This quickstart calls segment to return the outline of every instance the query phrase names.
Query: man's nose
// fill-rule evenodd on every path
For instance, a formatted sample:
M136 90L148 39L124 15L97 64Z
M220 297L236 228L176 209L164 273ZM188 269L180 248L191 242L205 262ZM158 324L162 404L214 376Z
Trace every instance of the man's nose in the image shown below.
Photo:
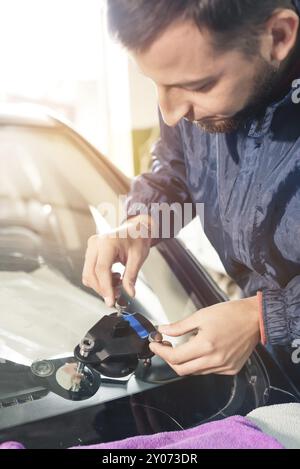
M158 91L158 95L159 105L164 122L169 126L173 127L183 118L191 114L191 103L186 99L184 95L184 91L179 89L167 89L160 88Z

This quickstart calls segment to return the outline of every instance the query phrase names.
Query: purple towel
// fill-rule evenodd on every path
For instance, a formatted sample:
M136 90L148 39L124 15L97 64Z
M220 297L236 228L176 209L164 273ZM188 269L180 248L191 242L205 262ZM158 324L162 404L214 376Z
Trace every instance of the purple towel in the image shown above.
M234 416L223 420L201 425L192 429L151 435L134 437L119 441L88 446L80 446L71 449L285 449L275 438L265 434L248 419L240 416Z
M70 449L285 449L275 438L265 434L248 419L240 416L235 416L223 420L201 425L191 429L179 431L162 433L151 435L134 437L119 441L88 446L79 446ZM11 441L0 445L0 449L24 449L23 444Z
M1 444L0 445L0 449L25 449L23 445L20 443L13 441L8 441Z

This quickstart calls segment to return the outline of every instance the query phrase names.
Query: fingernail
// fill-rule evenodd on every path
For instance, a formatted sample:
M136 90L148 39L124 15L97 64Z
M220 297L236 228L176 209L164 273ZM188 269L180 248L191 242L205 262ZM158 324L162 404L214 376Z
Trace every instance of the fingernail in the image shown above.
M169 341L164 341L163 340L162 345L170 347L174 347L173 346Z
M148 337L149 342L154 343L161 343L163 341L163 337L161 333L157 331L154 331L150 333Z

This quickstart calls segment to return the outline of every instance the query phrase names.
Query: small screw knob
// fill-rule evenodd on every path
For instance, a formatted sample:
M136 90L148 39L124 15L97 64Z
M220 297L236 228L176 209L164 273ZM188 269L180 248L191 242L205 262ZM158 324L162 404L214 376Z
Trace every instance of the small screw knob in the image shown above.
M126 311L128 307L128 305L125 299L121 296L116 300L115 305L115 307L117 311L118 315L118 316L122 316Z
M79 352L82 357L87 358L92 349L94 348L95 344L94 340L87 337L85 337L80 343L80 348Z

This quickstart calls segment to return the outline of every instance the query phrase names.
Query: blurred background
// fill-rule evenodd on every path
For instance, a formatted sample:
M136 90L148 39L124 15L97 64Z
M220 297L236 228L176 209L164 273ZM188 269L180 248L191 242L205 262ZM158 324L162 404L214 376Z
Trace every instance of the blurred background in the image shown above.
M36 104L48 107L65 119L128 176L132 177L151 168L150 148L159 135L156 95L154 86L149 80L142 76L123 50L110 39L107 29L105 10L105 2L101 0L0 0L0 106L6 103L19 103L25 106ZM237 295L236 288L226 275L219 259L203 233L200 223L197 219L192 226L187 227L180 235L187 247L215 278L221 287L233 298Z
M71 122L86 138L106 155L123 171L130 177L140 171L142 165L147 165L139 153L157 125L156 97L153 85L140 75L134 66L127 58L125 52L111 41L107 32L104 0L0 0L0 102L35 103L49 107Z

